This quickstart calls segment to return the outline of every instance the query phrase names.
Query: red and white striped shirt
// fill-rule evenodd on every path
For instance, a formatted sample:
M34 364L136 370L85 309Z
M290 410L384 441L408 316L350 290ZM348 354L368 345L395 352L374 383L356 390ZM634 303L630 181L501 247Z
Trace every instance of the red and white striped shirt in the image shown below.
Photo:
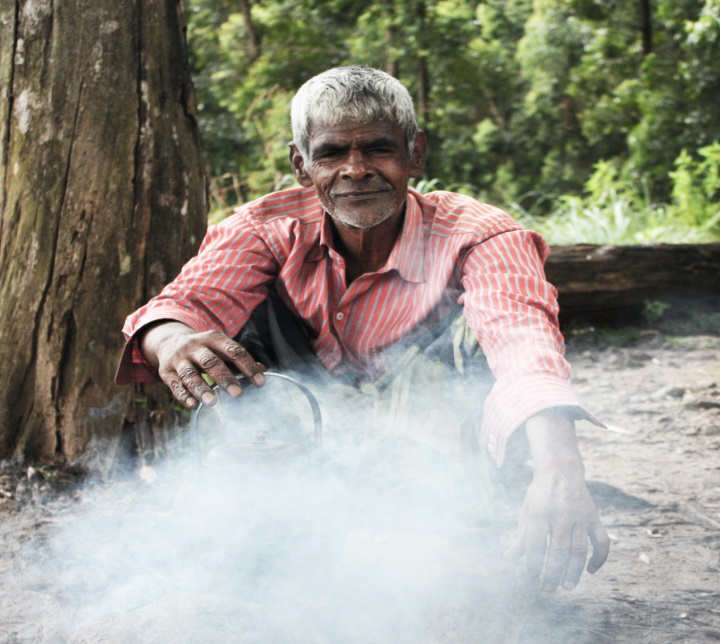
M311 343L320 361L335 376L349 370L374 379L386 370L397 355L392 346L421 324L436 322L462 309L479 341L496 379L486 403L481 436L490 453L501 463L507 439L514 430L539 411L556 406L580 406L569 382L570 368L563 356L564 343L558 327L557 290L544 279L543 263L550 250L540 235L525 229L504 212L461 195L438 191L423 196L410 189L403 227L384 269L362 275L346 287L344 259L334 250L330 222L312 188L295 188L271 194L239 208L233 216L209 228L198 255L187 263L180 275L149 303L127 318L123 331L128 342L118 370L117 383L158 379L143 360L132 337L140 328L153 321L173 318L200 332L217 328L233 338L273 286L289 309L311 329Z

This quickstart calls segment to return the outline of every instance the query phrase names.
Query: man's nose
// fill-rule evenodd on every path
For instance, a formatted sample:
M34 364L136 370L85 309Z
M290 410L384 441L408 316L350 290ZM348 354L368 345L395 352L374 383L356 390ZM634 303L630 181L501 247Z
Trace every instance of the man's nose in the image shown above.
M360 151L351 150L348 154L342 173L342 177L356 181L368 178L374 175L374 171L365 154Z

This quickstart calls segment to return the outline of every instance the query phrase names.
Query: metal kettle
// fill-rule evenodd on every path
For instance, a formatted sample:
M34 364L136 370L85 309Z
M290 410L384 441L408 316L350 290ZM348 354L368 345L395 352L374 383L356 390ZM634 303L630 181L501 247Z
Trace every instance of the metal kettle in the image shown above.
M312 430L302 430L288 420L288 405L283 405L284 395L282 400L271 399L262 389L255 389L242 375L237 376L239 381L245 392L236 400L226 394L216 385L213 389L220 402L211 408L201 403L192 411L191 422L192 441L198 466L204 470L242 474L280 473L307 463L309 457L317 455L322 445L322 417L319 403L312 392L306 385L287 375L273 372L264 372L265 378L290 383L304 395L312 414ZM203 409L216 411L216 405L221 406L222 412L205 424L205 431L201 431L201 421ZM237 411L240 416L247 417L244 423L238 423L232 416ZM246 404L252 398L257 404Z

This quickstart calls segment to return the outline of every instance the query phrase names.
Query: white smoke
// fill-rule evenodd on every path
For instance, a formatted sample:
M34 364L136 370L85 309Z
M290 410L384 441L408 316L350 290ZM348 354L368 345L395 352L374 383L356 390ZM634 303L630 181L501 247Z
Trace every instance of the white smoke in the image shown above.
M469 462L461 445L442 446L451 426L434 420L438 440L417 440L393 421L383 422L374 409L351 415L348 391L324 392L320 402L324 417L322 446L313 446L313 419L303 393L270 378L266 386L216 408L205 408L198 417L199 445L186 433L186 456L153 467L153 483L118 483L88 491L77 517L61 523L49 540L24 553L28 568L20 580L37 579L61 616L35 642L293 642L368 643L512 641L512 609L528 599L522 579L509 574L510 566L501 560L497 537L489 523L492 507L483 493L484 463L478 453ZM424 416L448 400L432 402L427 390L414 408Z

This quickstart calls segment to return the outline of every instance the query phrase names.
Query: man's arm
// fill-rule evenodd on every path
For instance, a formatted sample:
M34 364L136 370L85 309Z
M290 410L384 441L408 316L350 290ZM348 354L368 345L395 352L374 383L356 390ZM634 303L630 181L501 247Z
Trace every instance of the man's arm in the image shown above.
M209 228L198 254L185 265L180 274L155 297L127 318L123 331L126 341L116 376L117 384L155 380L159 377L172 386L174 395L184 404L187 399L202 400L197 395L208 392L197 381L195 369L183 371L181 363L179 374L188 375L190 390L170 361L158 362L154 346L156 340L167 340L157 329L170 321L180 322L180 327L167 327L177 331L184 328L185 335L203 331L221 330L225 335L210 341L210 350L220 346L217 356L230 365L240 358L239 371L250 376L252 359L244 357L235 344L230 354L221 348L239 333L255 309L265 298L279 271L278 259L251 221L252 209L246 204L233 216ZM198 360L207 358L197 357L194 346L188 359L192 365L202 365ZM144 349L139 341L147 335L148 342ZM225 381L215 379L222 386L228 386ZM226 372L222 369L218 375L226 377ZM159 366L164 370L159 375L156 370ZM211 360L210 369L216 369Z
M572 408L596 423L582 407L569 382L570 368L563 354L564 345L558 322L558 309L555 289L545 279L542 262L548 251L542 239L530 231L510 229L478 244L467 256L463 279L466 318L476 332L496 378L496 383L486 403L483 421L483 437L488 449L498 462L502 461L505 443L511 432L522 426L526 429L534 463L534 474L520 518L521 537L509 550L516 555L525 554L528 568L542 579L542 587L549 591L559 587L571 588L576 585L585 566L589 537L594 550L587 569L594 573L607 558L608 541L584 482L584 468L578 449L572 416L560 410Z
M576 586L585 568L588 552L588 539L592 547L592 554L587 565L587 571L594 574L604 563L609 553L609 538L601 524L594 504L586 487L584 466L578 448L574 422L570 416L561 410L552 409L541 412L529 419L525 425L533 462L533 479L528 489L519 522L520 532L519 538L507 551L510 556L525 556L527 569L539 579L542 590L552 592L560 585L568 590Z
M264 366L254 360L244 347L232 340L220 331L212 331L197 333L190 327L180 322L164 319L142 330L138 342L143 357L150 367L156 370L163 381L171 390L174 397L183 405L192 408L200 401L207 406L216 403L216 396L202 376L203 372L230 395L236 397L243 392L230 366L234 367L256 386L262 386L265 381L263 374Z

